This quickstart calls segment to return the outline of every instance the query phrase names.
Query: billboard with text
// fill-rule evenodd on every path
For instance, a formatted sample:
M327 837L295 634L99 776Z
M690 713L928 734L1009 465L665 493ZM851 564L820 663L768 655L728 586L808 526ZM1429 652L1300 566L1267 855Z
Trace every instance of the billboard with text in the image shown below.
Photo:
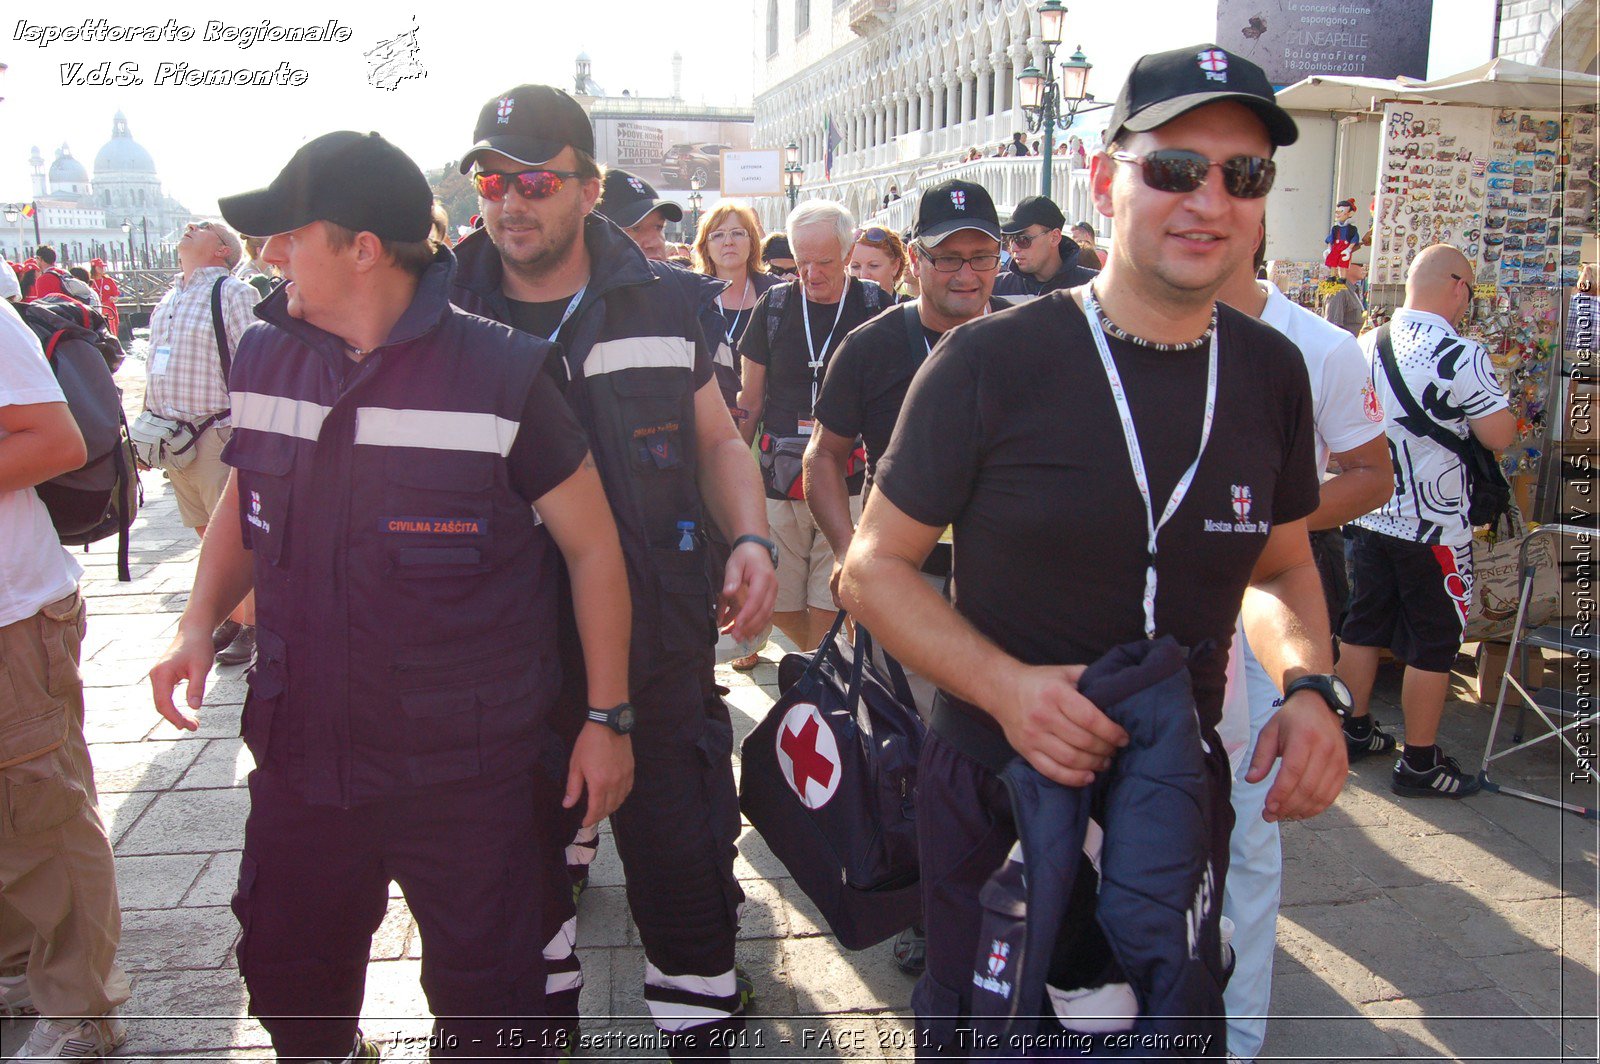
M1433 0L1219 0L1216 44L1262 67L1274 85L1283 86L1317 75L1394 78L1400 75L1426 78L1430 42Z
M685 120L645 116L631 117L605 115L594 117L598 160L609 167L621 168L654 185L659 190L690 190L692 178L699 177L702 188L715 192L722 184L723 152L749 149L754 122L718 120Z

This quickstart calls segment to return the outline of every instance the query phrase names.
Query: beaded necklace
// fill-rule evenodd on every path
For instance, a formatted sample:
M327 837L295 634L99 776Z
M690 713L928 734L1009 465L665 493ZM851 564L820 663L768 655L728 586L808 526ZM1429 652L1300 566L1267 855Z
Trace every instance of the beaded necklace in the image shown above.
M1208 344L1216 328L1217 322L1217 312L1214 304L1210 322L1205 331L1196 340L1180 343L1165 343L1150 341L1128 333L1107 317L1102 315L1101 322L1105 332L1117 339L1145 348L1163 352L1182 352L1196 350Z

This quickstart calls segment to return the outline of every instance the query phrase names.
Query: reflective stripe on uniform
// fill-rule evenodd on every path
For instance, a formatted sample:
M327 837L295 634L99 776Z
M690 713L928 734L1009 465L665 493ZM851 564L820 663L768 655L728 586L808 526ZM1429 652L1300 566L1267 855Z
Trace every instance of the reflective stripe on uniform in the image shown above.
M640 336L601 342L594 345L582 366L582 374L587 377L637 368L681 368L693 371L695 355L693 343L683 337L671 336Z
M256 392L236 391L230 394L231 421L234 428L267 432L314 441L318 439L322 425L330 409L310 401Z
M714 358L714 362L718 365L724 366L732 370L735 367L734 354L731 346L726 343L719 343Z
M584 983L582 972L575 954L576 920L576 915L565 921L542 951L546 964L546 980L545 991L547 995L580 989Z
M737 979L733 969L716 976L668 975L646 960L644 997L656 1026L663 1031L677 1033L729 1018L739 1012L740 1000Z
M409 447L443 450L484 452L504 457L509 454L520 423L488 413L373 407L360 407L356 413L355 444L368 446Z

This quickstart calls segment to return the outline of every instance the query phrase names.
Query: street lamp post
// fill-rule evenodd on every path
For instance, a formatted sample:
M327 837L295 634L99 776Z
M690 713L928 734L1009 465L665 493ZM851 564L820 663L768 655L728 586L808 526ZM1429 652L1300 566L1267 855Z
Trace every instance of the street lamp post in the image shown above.
M1093 102L1093 96L1086 91L1088 74L1092 68L1080 46L1071 57L1060 64L1061 78L1056 77L1056 50L1062 42L1066 7L1058 0L1044 0L1039 7L1039 39L1045 50L1043 71L1029 64L1019 75L1020 101L1026 115L1029 132L1042 132L1041 153L1044 157L1041 178L1041 196L1051 197L1054 131L1068 129L1084 104Z
M786 164L784 168L784 185L791 211L795 207L803 180L803 172L798 160L800 147L792 140L785 147Z
M691 210L691 242L697 233L702 201L701 191L704 182L698 173L690 177L691 192L688 198Z
M128 259L128 267L130 270L136 267L137 265L132 234L133 225L130 219L125 219L120 227L124 234L127 241Z
M151 267L151 260L150 247L148 233L148 218L142 216L141 223L143 238L143 251L144 265L147 269Z

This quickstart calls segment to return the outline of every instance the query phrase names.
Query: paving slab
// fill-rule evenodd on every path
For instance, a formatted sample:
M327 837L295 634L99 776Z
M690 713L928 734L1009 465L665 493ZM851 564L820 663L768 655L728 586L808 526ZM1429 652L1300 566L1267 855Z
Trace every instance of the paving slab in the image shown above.
M139 854L215 852L242 846L245 815L248 808L248 793L239 788L170 792L159 795L136 826L118 845L117 853Z
M175 855L126 856L118 859L116 865L120 904L124 912L143 909L169 909L177 907L200 875L210 858L207 854L183 854Z

